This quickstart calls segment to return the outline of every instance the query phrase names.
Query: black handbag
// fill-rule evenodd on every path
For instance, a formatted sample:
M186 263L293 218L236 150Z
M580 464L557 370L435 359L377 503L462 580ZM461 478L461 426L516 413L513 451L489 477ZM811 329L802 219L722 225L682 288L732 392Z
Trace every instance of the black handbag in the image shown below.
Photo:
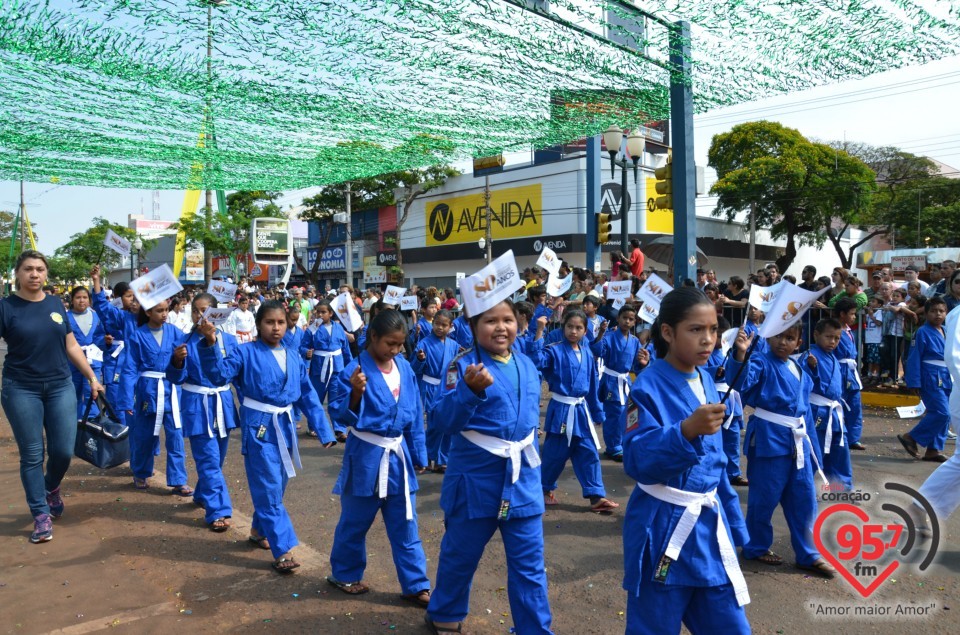
M90 420L89 416L93 403L92 395L86 406L83 419L79 421L74 451L75 456L101 469L109 469L129 461L130 455L128 426L121 424L110 406L102 397L98 399L100 415Z

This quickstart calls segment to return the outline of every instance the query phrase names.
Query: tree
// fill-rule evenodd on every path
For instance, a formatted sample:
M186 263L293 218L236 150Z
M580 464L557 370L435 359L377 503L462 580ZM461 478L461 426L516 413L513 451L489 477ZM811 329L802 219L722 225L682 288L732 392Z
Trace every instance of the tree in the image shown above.
M16 214L12 212L0 210L0 257L7 261L6 271L12 270L16 257L20 253L19 244L19 225L16 236L13 235ZM11 241L14 242L13 250L11 259ZM26 243L28 249L29 247L29 238ZM31 228L35 227L35 224L31 223ZM34 229L34 235L36 238L36 233Z
M799 246L809 245L821 248L830 238L843 261L849 262L850 256L839 247L839 236L869 212L876 187L874 172L862 161L828 145L809 141L797 131L773 122L760 121L737 125L729 132L714 136L708 154L708 164L718 172L718 180L710 190L720 198L713 213L732 222L738 213L755 205L756 225L769 228L773 238L786 240L785 253L776 261L780 270L785 271L795 259Z
M286 213L274 202L283 194L279 192L253 191L237 191L226 196L226 213L212 214L209 228L207 225L206 210L202 210L189 219L179 221L172 228L185 231L187 247L203 246L207 254L228 255L236 261L243 259L250 252L249 231L253 219L259 217L286 218ZM238 277L238 272L233 270L234 278Z
M109 221L101 217L95 217L91 222L91 227L84 231L72 235L69 241L55 251L50 263L50 277L63 281L84 279L97 261L106 272L122 265L122 256L113 250L104 247L104 240L109 229L118 235L132 242L136 237L135 230ZM143 251L149 251L156 244L156 240L145 240L143 244Z

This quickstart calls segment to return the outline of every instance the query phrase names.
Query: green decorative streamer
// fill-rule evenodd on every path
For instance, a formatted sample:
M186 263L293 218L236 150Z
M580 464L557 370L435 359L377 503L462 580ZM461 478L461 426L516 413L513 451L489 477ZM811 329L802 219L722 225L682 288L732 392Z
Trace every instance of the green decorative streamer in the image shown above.
M236 0L214 9L208 29L208 4L200 0L0 0L0 178L117 187L285 190L320 185L503 151L555 145L602 131L613 122L626 127L669 117L668 28L613 0L551 0L556 21L498 0L283 0ZM861 0L652 0L641 6L667 23L682 19L692 24L692 85L698 112L945 57L960 52L960 3L955 1ZM577 33L561 22L640 41L639 55ZM217 126L217 144L197 148L208 114ZM212 73L207 74L207 32L213 39ZM606 22L609 14L635 26L626 28Z

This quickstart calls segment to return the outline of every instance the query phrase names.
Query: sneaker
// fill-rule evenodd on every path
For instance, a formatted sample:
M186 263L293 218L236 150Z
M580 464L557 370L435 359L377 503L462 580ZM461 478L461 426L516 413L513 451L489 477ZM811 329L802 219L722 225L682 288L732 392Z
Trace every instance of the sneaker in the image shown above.
M35 517L35 528L30 537L30 542L35 544L45 542L52 540L52 536L53 523L50 514L41 514Z
M957 439L957 434L953 433L952 431L948 431L946 437L946 441L949 442L953 442L955 443Z
M60 494L60 489L59 487L54 490L46 494L46 501L50 510L50 515L55 519L59 519L63 514L65 506L62 498Z

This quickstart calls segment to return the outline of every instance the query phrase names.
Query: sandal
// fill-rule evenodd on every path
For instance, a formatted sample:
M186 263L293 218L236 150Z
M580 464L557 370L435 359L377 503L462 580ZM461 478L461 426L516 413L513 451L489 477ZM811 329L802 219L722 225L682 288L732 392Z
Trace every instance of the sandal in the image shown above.
M430 592L427 588L416 593L400 595L402 599L415 605L422 608L426 608L428 606L430 599Z
M359 595L367 593L370 589L360 581L349 583L345 583L338 580L332 576L328 576L326 579L329 584L334 587L349 595Z
M731 485L738 487L745 487L749 486L749 482L746 478L741 475L731 478L730 481Z
M335 434L335 438L338 443L345 443L347 439L347 437L345 433L340 431L336 431Z
M272 568L278 573L284 575L293 573L293 570L300 567L300 563L296 561L293 557L282 557L271 564Z
M144 490L149 489L150 486L147 479L143 479L135 477L134 476L133 481L134 487L139 490Z
M783 559L779 555L769 550L766 553L760 556L749 559L771 566L779 566L783 564Z
M916 459L920 458L920 456L917 444L912 438L908 440L907 438L902 435L897 435L897 438L903 446L906 451L914 458Z
M194 490L187 485L179 485L171 487L171 494L176 495L183 496L181 497L191 496L194 494Z
M544 495L544 504L547 506L555 506L559 505L559 501L555 496L553 492L549 492Z
M224 517L213 520L209 525L210 530L216 533L221 533L227 531L231 525L228 518Z
M621 505L605 498L601 498L598 502L591 507L590 511L600 514L611 513Z
M943 453L937 453L933 454L924 455L921 460L926 461L942 463L950 460Z
M834 579L837 572L835 568L824 560L821 559L809 565L802 565L798 563L794 564L796 568L805 571L811 572L827 579Z
M424 617L425 624L433 635L439 635L442 633L462 633L462 622L458 623L455 629L437 626L435 622L430 619L426 614Z
M270 545L267 538L262 536L256 536L250 535L248 537L248 541L253 544L262 549L266 550L270 550Z
M448 467L444 464L442 465L437 465L433 468L434 473L441 474L441 475L445 473L447 468Z

